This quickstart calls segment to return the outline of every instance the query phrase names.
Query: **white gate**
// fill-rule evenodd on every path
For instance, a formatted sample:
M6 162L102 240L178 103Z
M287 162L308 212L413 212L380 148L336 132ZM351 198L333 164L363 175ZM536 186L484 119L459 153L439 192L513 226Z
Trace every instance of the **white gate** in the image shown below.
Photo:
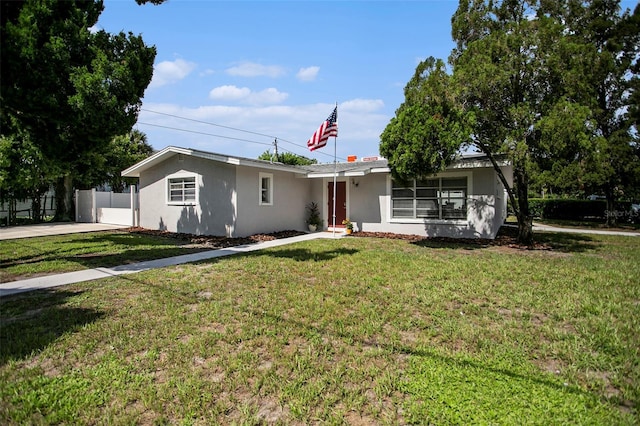
M135 186L131 186L130 193L99 192L94 189L88 190L76 190L76 222L87 223L102 223L132 226L138 226L139 222L139 213L138 194Z

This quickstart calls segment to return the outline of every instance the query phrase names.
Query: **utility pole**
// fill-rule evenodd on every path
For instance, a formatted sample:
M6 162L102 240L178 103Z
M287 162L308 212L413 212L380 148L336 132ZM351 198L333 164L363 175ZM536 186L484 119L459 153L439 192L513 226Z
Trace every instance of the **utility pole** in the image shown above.
M274 153L276 161L277 163L279 160L278 151L277 138L275 138L273 143L274 147ZM272 155L272 161L270 162L273 162L273 157Z

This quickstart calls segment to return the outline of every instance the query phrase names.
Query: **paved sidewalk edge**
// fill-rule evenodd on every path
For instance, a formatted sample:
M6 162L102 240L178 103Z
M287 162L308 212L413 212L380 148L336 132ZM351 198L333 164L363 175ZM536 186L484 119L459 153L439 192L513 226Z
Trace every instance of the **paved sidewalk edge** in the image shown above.
M110 277L140 272L148 270L188 263L201 261L243 253L320 238L334 239L333 233L320 232L292 237L226 248L146 261L106 268L96 268L53 275L49 275L5 283L0 283L0 297L8 296L30 291L44 289ZM340 238L343 234L336 234L334 238Z

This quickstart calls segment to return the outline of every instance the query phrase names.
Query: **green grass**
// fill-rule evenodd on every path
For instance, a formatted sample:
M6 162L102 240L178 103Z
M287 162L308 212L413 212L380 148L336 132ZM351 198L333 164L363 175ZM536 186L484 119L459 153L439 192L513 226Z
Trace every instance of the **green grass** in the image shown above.
M185 254L201 251L203 249L186 246L186 241L164 237L112 231L81 234L62 235L53 237L41 237L0 241L0 282L5 282L32 277L37 275L70 272L90 268L115 266L144 260L148 260Z
M640 423L640 238L546 234L539 237L554 250L532 251L501 247L361 238L311 241L223 259L150 271L0 299L0 423L227 424L636 424Z
M554 226L574 228L599 229L606 230L614 230L634 232L640 229L640 223L628 223L621 221L611 228L603 220L599 221L595 220L591 221L583 220L585 221L576 221L556 219L540 219L535 219L535 222L548 225Z

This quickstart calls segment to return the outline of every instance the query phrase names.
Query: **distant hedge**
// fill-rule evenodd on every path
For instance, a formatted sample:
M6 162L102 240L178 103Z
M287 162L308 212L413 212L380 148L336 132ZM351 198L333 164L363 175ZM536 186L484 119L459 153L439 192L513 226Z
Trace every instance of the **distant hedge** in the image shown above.
M535 217L545 219L578 220L584 220L605 221L608 214L616 214L618 221L623 222L631 220L629 213L631 208L631 202L617 202L615 211L611 213L607 211L607 206L606 201L602 200L590 201L592 200L568 199L551 199L529 198L529 205L530 213Z

